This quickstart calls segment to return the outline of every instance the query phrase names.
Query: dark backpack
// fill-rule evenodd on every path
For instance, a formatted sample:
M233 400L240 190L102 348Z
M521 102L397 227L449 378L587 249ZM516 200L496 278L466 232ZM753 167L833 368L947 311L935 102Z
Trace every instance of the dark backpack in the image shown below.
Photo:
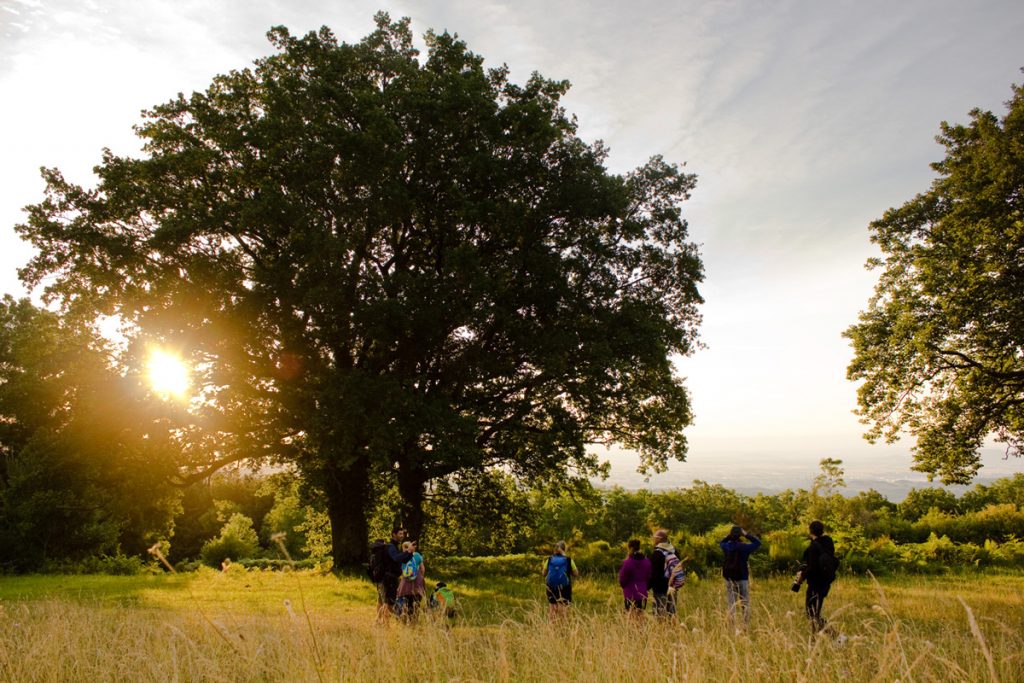
M373 583L381 583L384 581L387 558L387 543L383 540L375 540L370 548L369 562L367 568L367 572L369 577Z
M722 572L724 578L730 580L742 580L744 565L743 558L741 553L738 549L734 550L726 551L724 561Z
M820 553L817 558L817 563L819 572L822 579L829 583L833 582L836 578L839 565L838 558L833 554L828 552L825 547L818 543Z
M548 564L546 581L547 585L553 588L565 587L571 583L571 560L568 556L562 555L554 555L549 558Z

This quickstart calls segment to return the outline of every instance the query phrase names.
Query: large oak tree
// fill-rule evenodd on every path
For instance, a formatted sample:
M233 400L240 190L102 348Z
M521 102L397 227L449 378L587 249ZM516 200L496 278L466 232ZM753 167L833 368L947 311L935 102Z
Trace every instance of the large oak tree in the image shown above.
M868 263L881 272L874 294L858 323L845 331L856 353L847 373L852 380L862 381L858 395L861 416L870 427L868 437L896 440L904 429L916 439L914 468L949 483L968 483L980 468L979 450L990 436L1006 444L1007 453L1019 456L1024 445L1024 90L1015 86L1004 117L974 109L969 125L942 124L938 141L946 147L946 158L932 165L938 175L930 189L871 224L872 238L884 255Z
M687 453L682 429L692 421L688 395L670 360L695 348L702 263L678 208L694 186L695 178L657 157L626 176L607 172L603 145L583 143L559 102L569 85L534 75L522 86L510 82L507 68L490 69L455 36L428 33L425 59L414 49L409 24L380 14L376 31L357 44L339 44L327 28L297 39L280 27L268 34L278 51L247 69L217 77L207 90L153 107L137 130L145 145L140 159L104 153L95 189L69 184L56 169L44 171L49 190L19 230L39 251L22 275L72 316L119 315L136 347L148 340L178 347L195 365L199 395L172 431L180 441L183 478L198 477L229 462L256 459L293 463L326 493L338 566L362 561L366 538L365 512L371 481L382 476L398 483L407 524L419 527L425 486L441 476L496 466L526 478L592 474L599 465L588 444L617 442L640 452L642 468L657 469Z

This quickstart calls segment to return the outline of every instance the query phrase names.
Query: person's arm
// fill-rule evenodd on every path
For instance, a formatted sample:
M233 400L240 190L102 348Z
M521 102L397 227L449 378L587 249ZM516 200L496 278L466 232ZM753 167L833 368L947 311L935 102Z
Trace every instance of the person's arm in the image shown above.
M720 542L720 547L723 552L729 552L731 548L730 549L731 540L727 537Z
M762 544L759 538L755 536L749 532L745 532L745 536L750 543L751 547L749 552L753 552L757 550Z
M570 566L571 574L575 577L579 575L579 573L574 560L570 559Z
M401 565L409 561L414 556L410 553L406 552L402 552L393 544L388 544L388 553L392 560Z
M549 559L551 558L545 558L545 559L542 566L542 577L547 577L548 571L548 567Z
M621 566L619 571L618 576L619 585L624 588L628 583L627 567L628 563L628 558Z

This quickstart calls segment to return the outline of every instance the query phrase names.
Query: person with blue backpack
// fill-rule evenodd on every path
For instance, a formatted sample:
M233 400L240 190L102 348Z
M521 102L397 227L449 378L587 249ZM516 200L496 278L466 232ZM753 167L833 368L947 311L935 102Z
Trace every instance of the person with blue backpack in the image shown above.
M413 540L403 542L402 548L403 554L410 554L410 559L401 565L401 574L399 583L396 593L395 614L408 620L414 617L419 610L420 603L426 593L424 560L418 549L418 542Z
M750 617L749 570L748 557L761 546L761 542L757 537L738 526L733 526L728 536L719 543L724 555L723 574L726 584L728 611L730 626L735 625L735 614L738 601L743 610L745 625L749 625ZM747 542L743 542L744 537Z
M545 581L548 600L550 606L549 615L553 619L563 614L568 606L572 601L572 578L578 575L578 570L573 560L565 554L566 550L566 545L564 541L558 541L555 545L554 553L545 560L542 571Z

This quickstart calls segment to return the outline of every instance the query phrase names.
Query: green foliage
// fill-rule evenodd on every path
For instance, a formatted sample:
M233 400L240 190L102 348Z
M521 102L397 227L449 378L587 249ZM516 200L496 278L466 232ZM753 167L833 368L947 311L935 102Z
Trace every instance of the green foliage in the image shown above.
M259 555L259 540L251 519L241 513L234 513L223 526L218 537L207 542L203 546L201 552L202 561L208 566L218 568L227 559L233 560L254 559Z
M951 492L944 489L934 488L915 489L910 491L898 507L899 512L902 517L912 522L916 521L932 510L947 514L955 514L958 510L959 506L956 496Z
M175 518L172 545L171 562L197 557L205 543L218 535L224 523L236 512L243 514L252 520L257 533L268 539L270 534L265 532L266 518L274 504L274 479L261 477L233 469L226 469L213 474L210 478L187 487L182 498L181 511ZM272 526L275 522L272 516L269 521Z
M512 476L500 471L467 471L434 483L425 508L427 522L420 546L434 553L463 555L504 554L525 550L523 539L531 537L534 522L527 491Z
M304 520L294 529L305 539L305 543L301 549L306 558L318 565L328 564L332 558L332 551L331 522L329 517L325 512L307 506L304 510Z
M307 514L312 510L303 503L300 490L302 480L290 473L280 473L263 479L261 491L270 493L273 497L273 505L263 517L259 533L262 544L273 551L277 550L276 543L272 541L272 535L285 534L282 541L290 556L295 559L304 558L308 542L303 530L306 528Z
M114 555L103 555L86 557L77 561L66 560L57 562L52 561L45 563L39 568L42 573L69 574L99 574L115 576L133 576L142 574L157 573L161 571L151 564L147 564L138 556L126 556L119 553Z
M930 189L871 223L872 239L884 255L868 264L881 271L875 293L858 322L846 331L856 353L847 373L851 380L862 382L858 390L859 412L870 427L866 436L894 441L904 429L916 438L914 467L947 483L968 483L980 468L979 449L990 434L1007 445L1007 452L1020 456L1024 441L1024 323L1024 261L1024 89L1015 86L1002 119L989 112L973 109L969 125L942 124L938 141L946 147L946 158L932 165L938 175Z
M399 486L401 519L419 534L427 485L459 472L501 466L531 483L585 477L602 471L587 443L617 442L639 453L643 469L658 470L687 452L683 430L692 420L689 396L670 359L695 349L703 267L680 210L696 179L658 156L624 176L606 171L607 149L577 137L577 124L560 105L569 84L533 75L522 86L510 82L508 68L490 69L454 35L429 33L420 57L407 19L395 22L381 12L374 32L355 44L340 43L327 28L296 38L281 26L268 33L276 51L248 68L217 76L208 88L148 109L136 130L144 145L139 159L104 152L93 190L73 184L52 168L45 171L46 195L17 229L39 252L21 272L27 286L45 285L45 297L79 320L115 313L127 323L130 351L121 362L135 368L148 340L179 347L195 367L193 381L207 401L176 413L169 424L180 447L172 461L190 482L227 463L259 458L294 464L324 495L338 564L357 564L365 553L369 483L375 475Z
M171 471L163 462L169 447L138 389L110 369L108 350L92 331L59 319L54 314L8 296L0 302L0 563L18 570L35 570L46 564L80 561L95 555L140 554L155 540L168 535L178 497L165 480Z
M990 485L977 484L960 498L960 507L965 511L978 511L991 504L1011 503L1016 505L1020 508L1024 508L1024 474L1018 473L1011 477L999 479Z

